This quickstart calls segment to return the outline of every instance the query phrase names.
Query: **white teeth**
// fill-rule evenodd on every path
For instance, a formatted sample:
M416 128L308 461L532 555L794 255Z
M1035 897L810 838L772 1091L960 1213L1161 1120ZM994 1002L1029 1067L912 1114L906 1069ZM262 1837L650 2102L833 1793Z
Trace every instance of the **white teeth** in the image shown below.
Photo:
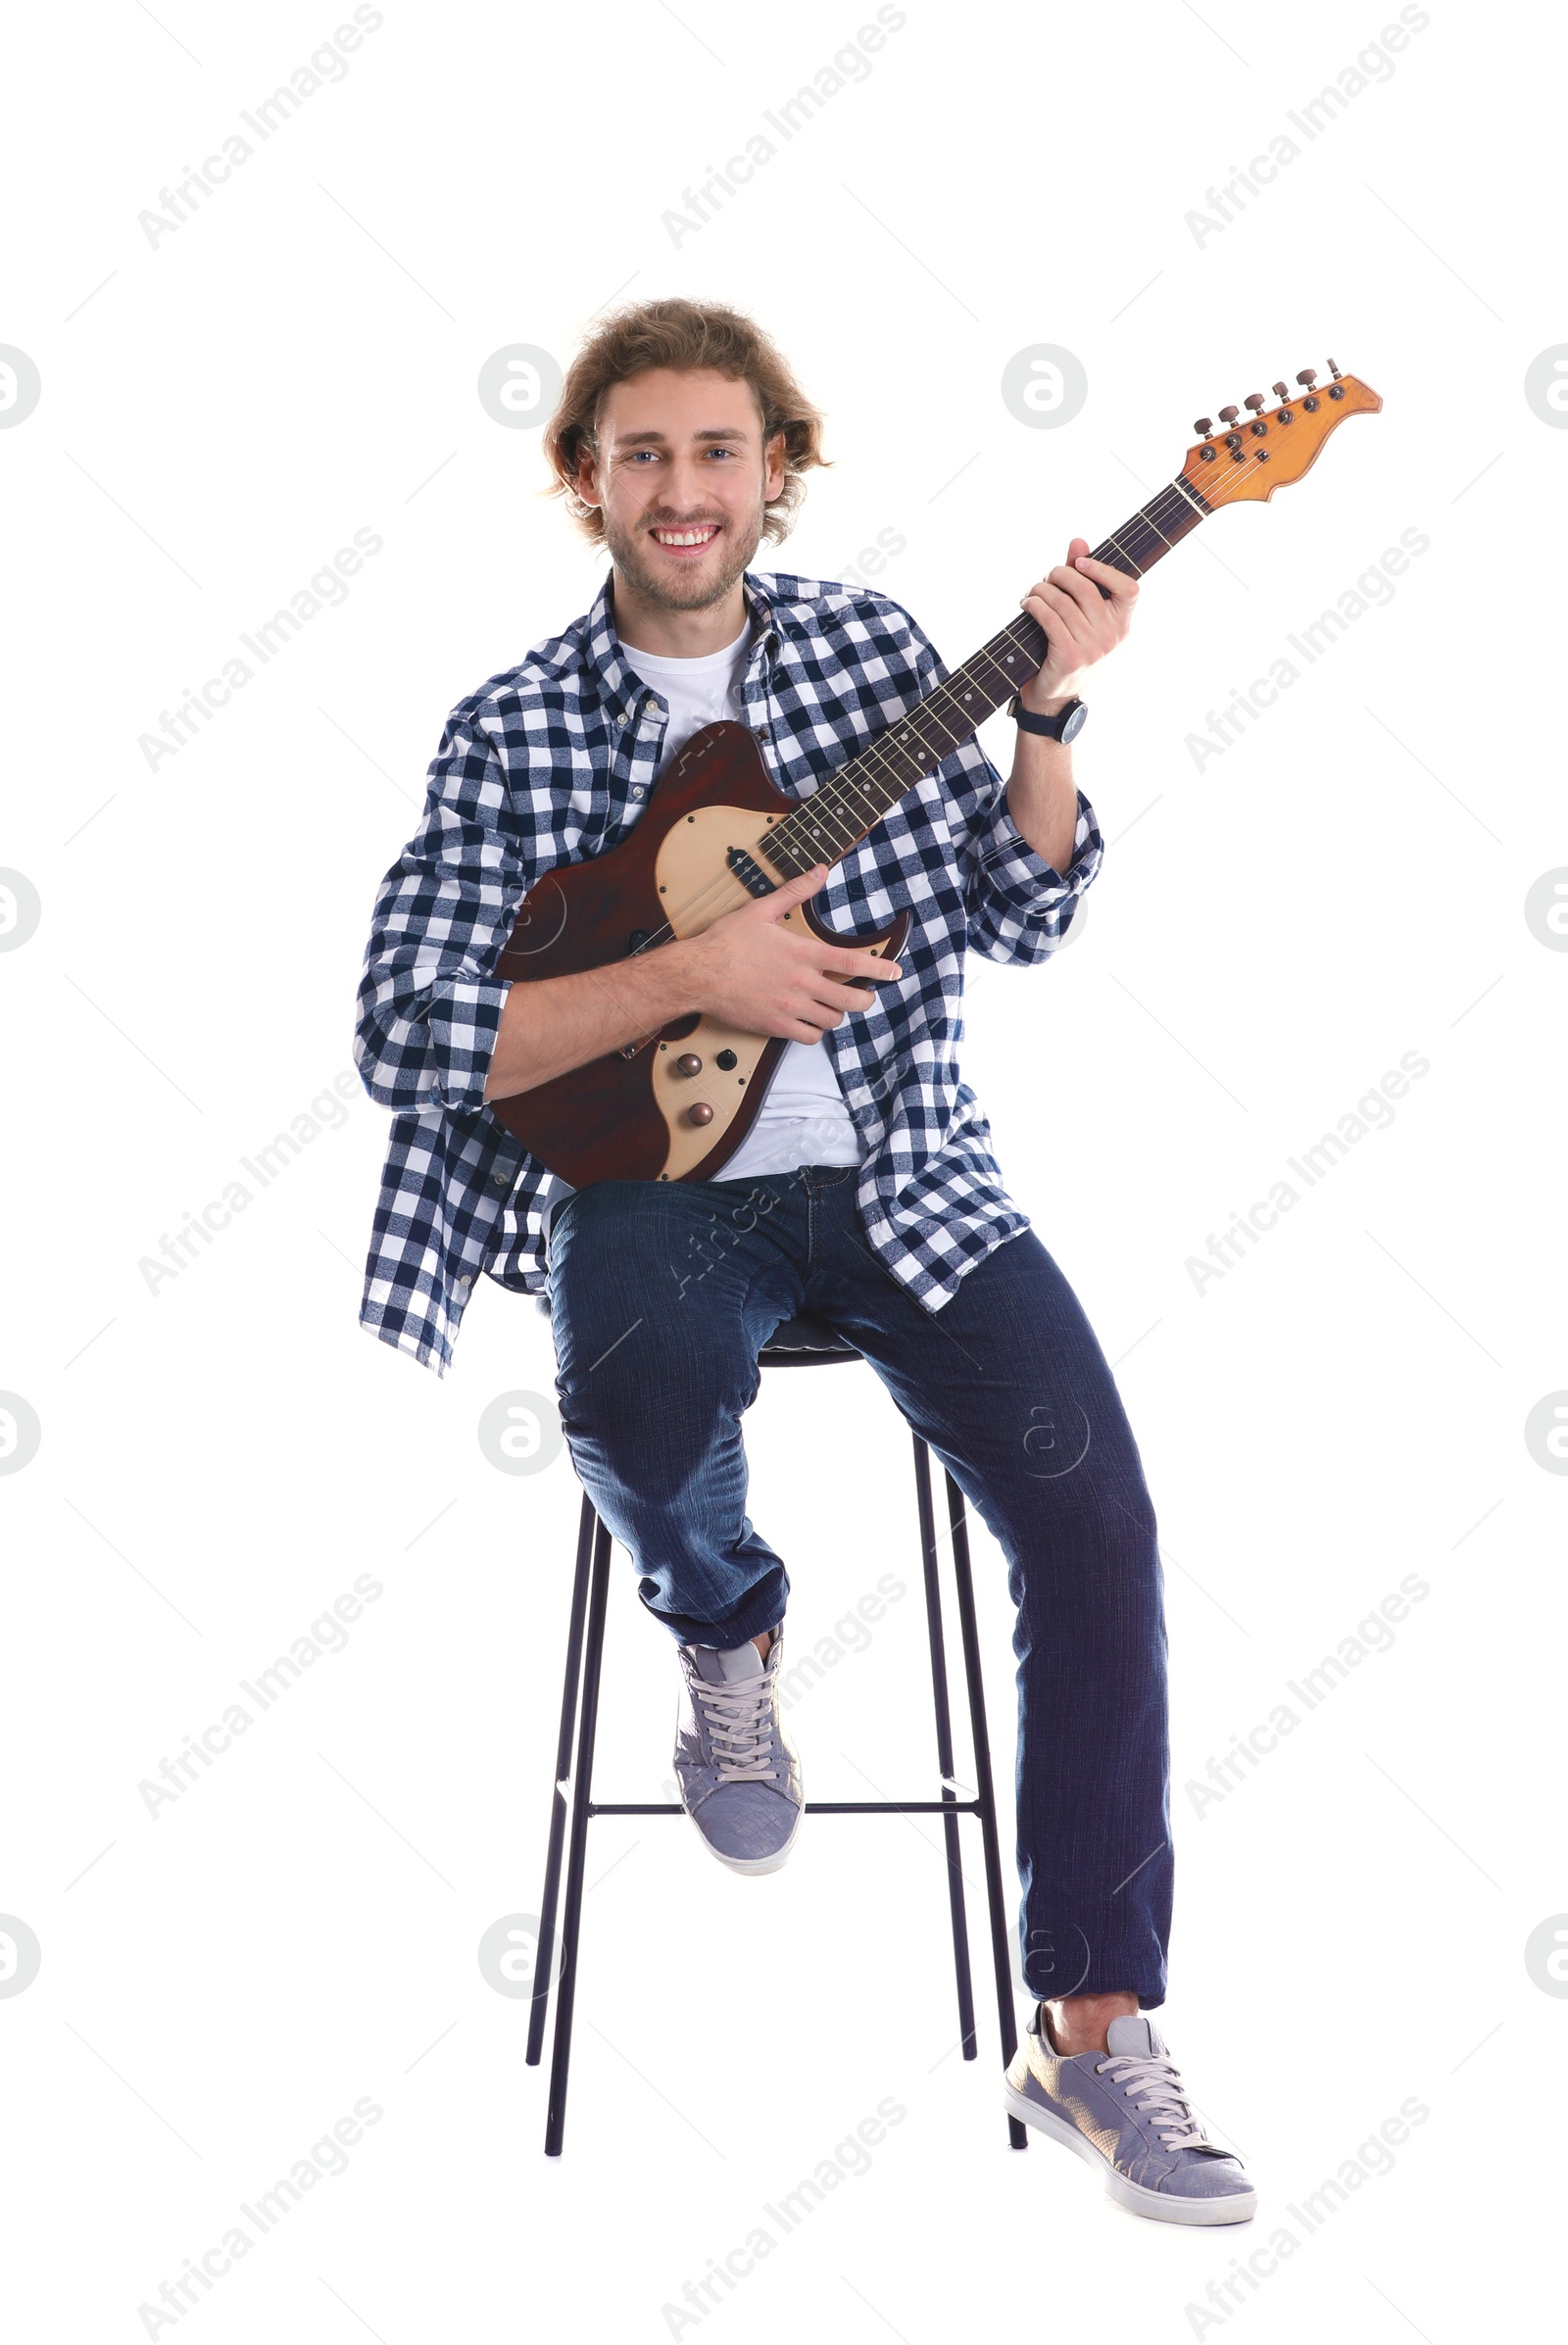
M706 543L714 533L712 527L681 532L656 529L655 534L659 542L668 545L696 545Z

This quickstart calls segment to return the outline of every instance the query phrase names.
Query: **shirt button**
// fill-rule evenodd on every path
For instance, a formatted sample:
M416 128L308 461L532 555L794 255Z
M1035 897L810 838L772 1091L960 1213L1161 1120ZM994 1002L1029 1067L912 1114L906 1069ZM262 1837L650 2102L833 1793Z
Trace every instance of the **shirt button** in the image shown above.
M471 1278L469 1274L464 1274L459 1277L456 1284L460 1291L466 1291L471 1286Z
M640 800L644 799L647 793L645 785L634 785L630 794L633 799Z
M506 1188L509 1184L509 1175L503 1170L497 1170L492 1177L495 1185L500 1188Z
M628 716L623 712L616 714L615 721L618 727L624 727L628 721Z

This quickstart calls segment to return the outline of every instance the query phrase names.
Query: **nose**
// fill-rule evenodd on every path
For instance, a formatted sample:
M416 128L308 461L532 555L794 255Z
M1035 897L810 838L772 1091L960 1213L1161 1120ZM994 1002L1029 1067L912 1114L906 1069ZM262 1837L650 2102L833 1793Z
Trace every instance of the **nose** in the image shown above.
M679 454L672 459L663 483L663 502L674 512L683 515L697 513L713 501L711 477L706 477L697 456L690 454Z

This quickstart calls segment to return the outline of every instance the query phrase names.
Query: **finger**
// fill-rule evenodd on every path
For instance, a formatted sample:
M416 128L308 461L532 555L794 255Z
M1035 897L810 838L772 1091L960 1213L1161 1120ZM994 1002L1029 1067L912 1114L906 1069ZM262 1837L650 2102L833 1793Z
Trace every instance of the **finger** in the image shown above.
M1023 607L1045 629L1052 642L1059 647L1063 639L1076 650L1083 647L1087 639L1084 611L1072 597L1049 581L1042 581L1023 602Z
M824 976L867 978L879 982L903 977L902 967L898 962L872 957L866 953L828 949L824 953L817 948L815 963L818 972Z
M1112 600L1129 604L1136 599L1139 589L1139 581L1111 565L1094 559L1087 552L1075 558L1074 565L1079 572L1086 575L1107 590Z
M783 883L767 896L757 901L765 907L765 916L779 918L797 904L813 897L827 881L828 868L827 864L816 864L808 871Z
M873 998L869 991L859 986L851 986L827 976L818 976L801 989L804 999L799 1002L800 1014L820 1018L831 1012L835 1018L864 1009Z
M871 997L864 991L824 978L818 980L808 988L808 998L801 1005L802 1014L820 1018L831 1012L836 1018L865 1008Z
M1097 621L1102 608L1102 598L1094 580L1080 571L1065 567L1058 567L1052 572L1048 581L1064 594L1070 596L1091 622Z

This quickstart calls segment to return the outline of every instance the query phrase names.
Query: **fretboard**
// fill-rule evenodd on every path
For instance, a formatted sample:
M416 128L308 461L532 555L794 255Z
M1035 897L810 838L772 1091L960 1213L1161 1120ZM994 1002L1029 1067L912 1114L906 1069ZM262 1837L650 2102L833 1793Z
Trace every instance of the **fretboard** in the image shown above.
M843 767L830 776L767 837L765 861L788 878L800 875L817 863L834 863L869 833L898 801L1010 698L1043 665L1048 644L1047 632L1030 614L1023 612ZM1172 482L1093 552L1097 560L1138 579L1195 527L1210 508L1190 484Z

